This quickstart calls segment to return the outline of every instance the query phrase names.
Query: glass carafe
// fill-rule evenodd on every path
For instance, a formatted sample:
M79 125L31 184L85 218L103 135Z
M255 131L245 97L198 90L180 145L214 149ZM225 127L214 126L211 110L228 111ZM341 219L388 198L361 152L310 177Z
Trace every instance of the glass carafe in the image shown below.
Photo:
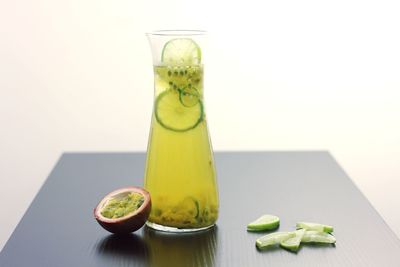
M154 84L154 102L149 141L148 145L145 175L145 188L150 192L152 200L152 209L147 225L152 228L159 230L175 232L187 232L203 230L213 226L218 218L218 194L214 161L207 125L203 94L204 56L202 49L205 37L205 33L201 31L159 31L148 34L153 58Z

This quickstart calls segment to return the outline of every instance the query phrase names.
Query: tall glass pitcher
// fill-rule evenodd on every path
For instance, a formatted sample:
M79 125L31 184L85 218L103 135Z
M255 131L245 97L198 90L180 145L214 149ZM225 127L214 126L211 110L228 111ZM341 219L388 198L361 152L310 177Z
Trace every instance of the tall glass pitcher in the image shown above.
M203 78L204 72L202 44L206 33L199 31L159 31L148 34L153 56L154 84L155 89L154 104L147 154L145 177L145 188L150 192L152 200L152 209L147 225L152 228L160 230L176 232L185 232L203 230L214 225L218 216L218 193L213 155L207 126L203 95Z

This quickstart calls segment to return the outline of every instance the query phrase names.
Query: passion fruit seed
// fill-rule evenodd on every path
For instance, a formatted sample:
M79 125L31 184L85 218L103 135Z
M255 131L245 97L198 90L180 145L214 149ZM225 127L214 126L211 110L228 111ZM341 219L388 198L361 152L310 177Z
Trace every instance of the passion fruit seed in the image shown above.
M178 203L174 205L169 205L167 200L164 196L162 203L159 203L157 209L152 210L149 221L160 224L172 227L183 228L195 228L204 227L213 223L217 220L218 208L212 205L208 205L202 206L199 204L203 201L199 201L192 197L187 197Z
M130 193L126 195L123 198L119 199L114 198L109 200L106 204L101 213L104 217L112 219L122 217L137 210L143 203L144 202L144 198L141 194L137 193Z

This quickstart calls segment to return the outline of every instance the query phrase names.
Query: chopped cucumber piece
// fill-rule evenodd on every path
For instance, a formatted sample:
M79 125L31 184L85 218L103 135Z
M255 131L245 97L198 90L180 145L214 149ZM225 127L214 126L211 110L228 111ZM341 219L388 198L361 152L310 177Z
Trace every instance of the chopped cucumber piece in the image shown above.
M292 251L297 252L300 246L300 244L304 235L306 231L305 229L300 229L293 232L295 233L295 237L290 238L281 242L280 245L284 248Z
M250 231L256 231L271 230L276 229L279 225L280 221L279 217L272 215L263 215L256 220L252 222L247 225L247 230Z
M297 235L293 232L275 232L277 233L272 233L259 238L256 241L256 245L258 249L264 249L271 246L278 244L288 239L296 236Z
M296 228L298 229L302 229L311 230L322 232L329 233L333 232L333 226L316 223L304 222L299 222L296 224Z
M312 243L310 242L319 243L330 243L332 244L336 242L336 238L330 234L323 232L311 230L312 231L306 231L303 236L301 240L301 242L306 243Z

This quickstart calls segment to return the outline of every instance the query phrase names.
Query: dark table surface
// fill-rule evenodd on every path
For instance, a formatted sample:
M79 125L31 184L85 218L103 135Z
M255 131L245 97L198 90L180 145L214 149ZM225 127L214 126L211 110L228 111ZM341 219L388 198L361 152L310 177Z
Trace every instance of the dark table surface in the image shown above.
M400 241L328 152L233 152L229 153L215 153L220 196L220 213L217 226L208 231L195 234L171 234L154 231L145 227L133 234L121 237L110 234L101 228L93 217L93 209L104 195L114 189L130 185L142 185L145 160L145 153L69 153L62 156L0 254L0 266L52 266L108 266L245 266L400 266ZM297 221L319 222L334 225L337 242L335 246L304 245L297 254L278 248L259 252L255 247L255 240L266 233L250 233L246 231L246 224L264 213L278 215L281 219L280 231L293 230Z

